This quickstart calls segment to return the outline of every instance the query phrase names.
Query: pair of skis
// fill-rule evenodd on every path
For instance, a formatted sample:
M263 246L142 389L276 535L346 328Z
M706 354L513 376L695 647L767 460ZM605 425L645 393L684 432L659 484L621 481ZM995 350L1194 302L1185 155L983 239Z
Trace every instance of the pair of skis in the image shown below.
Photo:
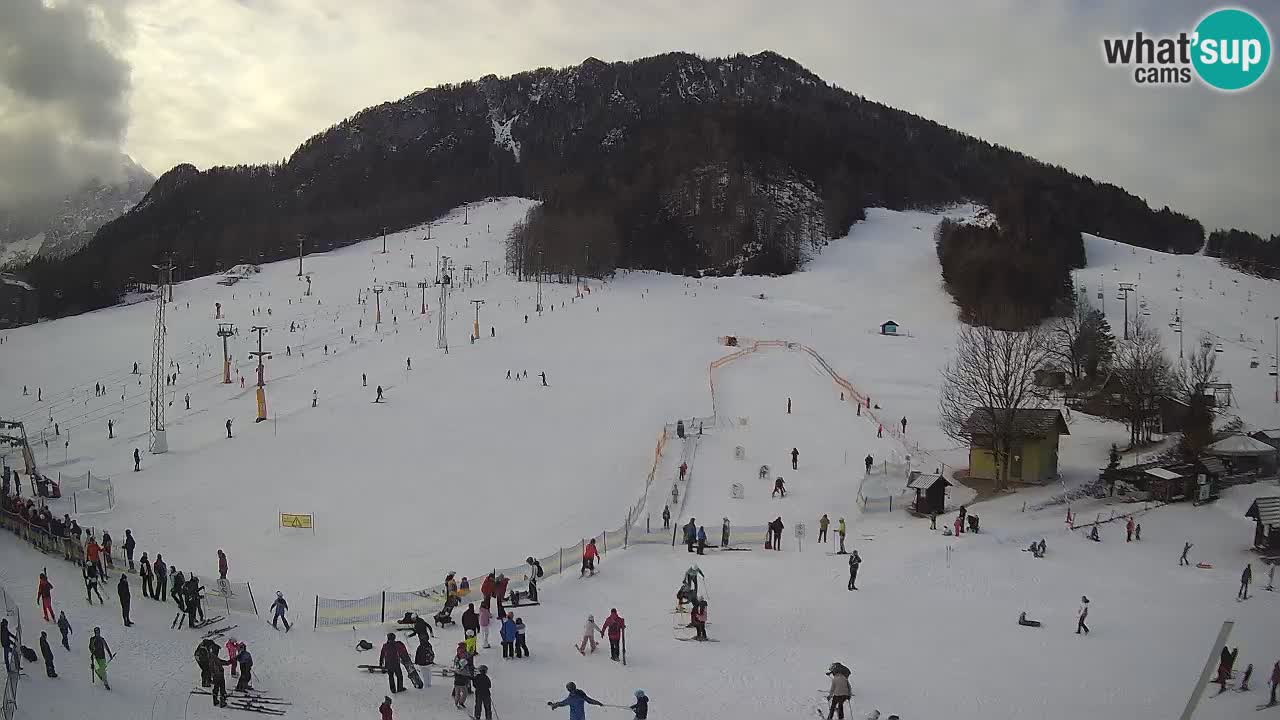
M205 638L220 637L231 630L238 628L238 624L236 625L230 625L212 629L204 633L203 637Z
M200 629L226 620L226 616L215 616L207 618L196 623L192 629ZM187 613L181 611L176 614L174 619L171 624L171 629L177 629L181 627L182 623L182 619Z
M281 716L287 713L287 707L293 703L278 697L265 695L253 692L235 691L227 694L227 708L269 715ZM193 689L190 694L212 697L212 691L207 689Z

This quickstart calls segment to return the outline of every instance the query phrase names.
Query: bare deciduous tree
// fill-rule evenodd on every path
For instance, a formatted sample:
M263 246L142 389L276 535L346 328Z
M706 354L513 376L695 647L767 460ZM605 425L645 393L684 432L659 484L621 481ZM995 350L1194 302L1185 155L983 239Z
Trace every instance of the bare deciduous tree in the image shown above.
M990 448L996 464L996 488L1001 489L1008 484L1011 460L1020 439L1020 411L1043 408L1049 402L1036 385L1036 374L1050 357L1049 333L1038 325L1019 332L1003 331L984 326L965 326L958 332L955 356L943 370L943 380L939 406L942 428L952 438Z
M1138 315L1131 325L1129 338L1118 343L1113 370L1119 390L1119 398L1125 420L1130 429L1132 447L1150 439L1151 434L1149 421L1157 412L1157 399L1169 392L1172 375L1172 367L1166 354L1158 332L1143 316Z

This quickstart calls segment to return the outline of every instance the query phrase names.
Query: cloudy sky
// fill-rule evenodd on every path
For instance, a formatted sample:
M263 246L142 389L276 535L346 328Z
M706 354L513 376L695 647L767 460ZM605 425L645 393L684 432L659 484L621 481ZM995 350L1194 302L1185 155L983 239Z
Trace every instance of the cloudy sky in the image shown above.
M209 165L279 161L310 135L367 106L437 84L540 67L576 64L588 56L623 61L676 49L712 56L771 49L793 58L833 84L1136 192L1157 207L1167 204L1215 226L1235 226L1269 234L1280 231L1280 79L1274 71L1253 91L1228 96L1197 86L1156 89L1134 87L1129 72L1102 64L1101 37L1189 30L1214 4L1184 0L1074 1L818 0L632 0L624 3L573 0L0 0L0 200L51 187L79 173L100 169L111 151L125 150L157 175L179 162ZM1234 3L1257 11L1278 34L1280 4L1264 0Z

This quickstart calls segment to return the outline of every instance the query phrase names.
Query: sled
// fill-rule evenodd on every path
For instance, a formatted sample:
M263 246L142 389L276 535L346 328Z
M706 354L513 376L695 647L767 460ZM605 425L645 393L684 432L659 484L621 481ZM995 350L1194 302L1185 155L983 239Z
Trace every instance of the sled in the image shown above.
M715 642L719 642L719 640L710 638L701 639L694 637L690 637L686 638L682 637L677 637L676 640L683 641Z
M1213 564L1201 562L1196 564L1196 567L1202 569L1213 569Z

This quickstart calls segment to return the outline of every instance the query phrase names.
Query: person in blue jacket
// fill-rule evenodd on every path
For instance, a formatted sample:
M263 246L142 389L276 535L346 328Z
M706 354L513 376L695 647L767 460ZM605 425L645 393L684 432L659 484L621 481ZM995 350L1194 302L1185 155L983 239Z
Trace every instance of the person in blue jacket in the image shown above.
M696 533L697 547L697 555L703 555L706 547L707 539L705 527L699 526Z
M568 693L564 699L558 702L547 702L548 706L553 709L567 706L569 710L569 720L586 720L585 707L588 704L599 706L604 704L587 695L584 691L578 689L575 683L569 682L565 685Z
M513 613L508 612L505 618L503 618L500 629L500 637L502 649L502 658L507 659L514 657L514 644L517 638L517 628L514 619Z

